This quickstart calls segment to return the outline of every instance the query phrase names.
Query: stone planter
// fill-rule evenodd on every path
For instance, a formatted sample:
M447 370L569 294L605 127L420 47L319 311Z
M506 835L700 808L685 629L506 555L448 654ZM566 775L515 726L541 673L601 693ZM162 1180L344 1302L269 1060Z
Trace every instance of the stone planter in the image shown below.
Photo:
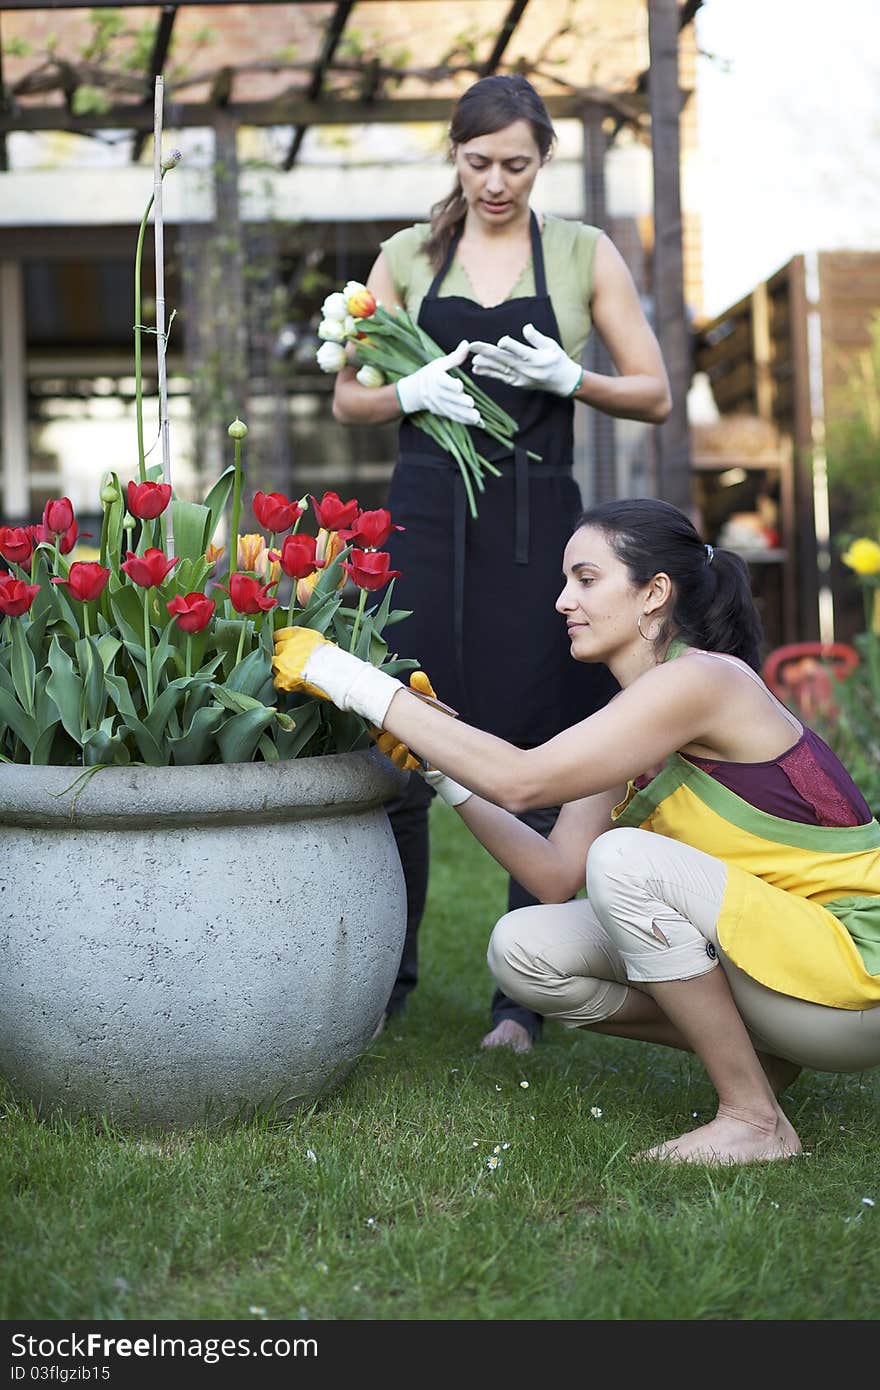
M101 1116L133 1128L163 1128L217 1123L265 1108L284 1113L341 1081L368 1043L395 980L405 929L405 889L399 859L383 803L400 789L400 773L375 753L360 752L284 763L105 769L79 783L73 767L0 766L0 1073L42 1109Z

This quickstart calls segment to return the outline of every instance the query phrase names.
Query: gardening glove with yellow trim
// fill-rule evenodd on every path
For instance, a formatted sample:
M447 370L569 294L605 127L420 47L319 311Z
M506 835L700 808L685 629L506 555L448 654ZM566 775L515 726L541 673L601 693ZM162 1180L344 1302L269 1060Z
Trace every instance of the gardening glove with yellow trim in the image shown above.
M360 714L369 724L381 726L394 695L403 688L402 683L369 663L343 650L313 629L298 626L279 629L274 635L274 653L272 664L276 689L299 692L328 700L341 710Z
M419 771L423 776L426 770L424 763L412 753L407 745L399 741L393 734L371 725L369 731L381 752L391 760L396 766L405 771ZM456 712L439 701L427 675L424 671L418 670L410 674L409 690L418 697L455 717Z

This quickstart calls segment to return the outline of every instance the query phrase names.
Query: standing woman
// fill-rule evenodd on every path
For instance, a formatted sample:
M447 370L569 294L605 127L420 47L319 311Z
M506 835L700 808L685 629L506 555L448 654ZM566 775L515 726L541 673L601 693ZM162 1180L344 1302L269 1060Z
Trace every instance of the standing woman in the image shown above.
M394 600L413 615L395 628L398 653L417 659L462 718L523 748L538 745L604 705L618 687L605 667L572 664L564 624L548 618L559 586L558 561L581 505L572 472L574 401L613 415L660 424L670 411L669 387L661 354L625 262L598 228L534 213L529 200L538 172L551 153L555 135L545 105L531 84L520 76L491 76L478 81L459 98L450 125L451 158L457 175L452 193L433 208L431 222L407 228L384 242L367 284L385 308L403 307L448 355L392 385L365 389L350 366L337 376L333 415L344 423L382 423L401 417L399 458L388 499L395 521L405 527L389 540L393 567L401 571ZM408 791L389 811L407 882L408 922L401 966L386 1012L398 1013L417 980L417 933L427 890L429 786L412 774ZM421 409L472 426L476 448L501 469L501 477L488 477L476 520L470 517L457 463L407 418ZM470 351L485 388L519 423L513 458L483 431L473 401L448 369L464 364ZM540 1029L540 1017L496 990L492 1003L492 1028L482 1045L508 1045L525 1052ZM609 351L617 376L582 371L578 361L593 325ZM526 811L521 819L547 835L559 813L558 807ZM531 904L535 899L511 878L508 910ZM517 652L516 690L509 688L510 651Z

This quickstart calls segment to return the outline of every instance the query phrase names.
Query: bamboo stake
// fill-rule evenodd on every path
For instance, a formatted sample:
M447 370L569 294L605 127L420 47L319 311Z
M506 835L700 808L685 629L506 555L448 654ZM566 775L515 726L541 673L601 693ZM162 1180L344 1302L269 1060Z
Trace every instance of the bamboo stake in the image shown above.
M164 78L158 75L155 80L154 109L154 225L155 247L156 324L159 400L159 421L163 478L166 484L171 484L166 358L167 340L165 318L164 227L162 193L163 170L162 145ZM172 509L170 505L166 511L167 554L171 556L174 552Z

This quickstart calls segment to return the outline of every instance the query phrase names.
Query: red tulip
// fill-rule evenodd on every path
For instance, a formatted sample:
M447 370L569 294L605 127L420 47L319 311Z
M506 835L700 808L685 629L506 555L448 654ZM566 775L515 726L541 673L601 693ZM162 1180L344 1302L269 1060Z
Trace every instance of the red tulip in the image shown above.
M74 520L74 511L70 498L65 497L58 499L49 499L44 508L42 523L46 530L54 535L68 531Z
M210 623L217 603L202 592L192 592L184 596L177 596L166 604L167 610L174 618L181 630L190 634L202 631Z
M33 549L33 542L30 527L0 526L0 554L8 561L21 565L26 565L30 560Z
M393 531L404 531L404 527L392 523L390 512L385 508L371 511L363 511L356 520L352 528L343 532L343 539L367 549L379 549L385 544Z
M147 482L137 483L131 480L127 486L128 511L135 517L144 520L155 519L166 509L171 498L171 486L165 483Z
M71 564L67 579L58 577L51 580L52 584L63 584L68 586L73 597L82 601L90 601L96 599L102 592L110 576L110 570L95 562L78 562Z
M359 515L359 504L356 498L343 503L336 492L329 491L324 493L320 503L313 497L314 508L319 527L329 531L338 531L352 526Z
M270 551L270 559L280 561L281 567L285 574L296 580L305 578L324 566L324 562L317 559L316 549L317 545L316 537L306 534L298 534L285 537L281 552Z
M9 616L20 616L27 612L40 588L40 585L30 585L19 579L7 576L0 578L0 612Z
M80 535L77 522L75 518L63 534L54 533L44 524L37 524L29 528L35 545L42 543L54 545L57 537L59 553L65 555L69 553L77 543ZM91 533L81 533L84 538L91 538Z
M262 611L267 611L277 605L277 599L270 597L268 591L275 586L276 581L262 586L258 580L250 576L235 572L230 577L228 592L233 606L240 614L255 614Z
M297 501L291 501L279 492L265 493L258 491L253 498L253 510L261 527L275 533L290 529L303 514L304 510Z
M141 557L130 550L126 552L127 557L120 567L136 585L146 588L160 585L171 570L178 562L177 557L167 558L162 550L157 548L148 548Z
M382 587L391 579L399 576L401 572L389 569L390 556L387 552L353 549L351 553L351 563L342 561L342 567L350 576L357 587L369 591L375 591Z

